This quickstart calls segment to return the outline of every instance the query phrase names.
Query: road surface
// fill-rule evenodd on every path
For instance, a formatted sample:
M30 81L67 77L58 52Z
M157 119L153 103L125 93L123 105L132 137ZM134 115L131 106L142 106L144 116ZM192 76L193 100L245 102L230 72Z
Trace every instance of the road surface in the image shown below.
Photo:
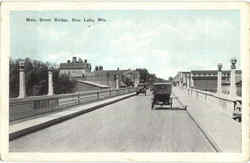
M99 109L82 115L28 135L21 137L10 142L10 151L19 152L215 152L213 148L197 126L189 116L185 110L175 110L165 109L151 110L151 95L145 96L141 94ZM175 99L174 103L174 107L179 107Z

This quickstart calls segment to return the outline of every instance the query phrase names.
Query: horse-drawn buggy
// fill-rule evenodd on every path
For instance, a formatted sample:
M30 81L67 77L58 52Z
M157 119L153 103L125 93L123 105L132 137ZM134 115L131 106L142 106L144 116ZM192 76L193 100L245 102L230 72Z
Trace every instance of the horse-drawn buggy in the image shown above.
M171 96L172 90L172 84L170 83L154 83L153 86L153 95L152 106L152 110L153 110L155 105L162 105L160 106L166 105L170 106L171 110L172 108L173 100Z

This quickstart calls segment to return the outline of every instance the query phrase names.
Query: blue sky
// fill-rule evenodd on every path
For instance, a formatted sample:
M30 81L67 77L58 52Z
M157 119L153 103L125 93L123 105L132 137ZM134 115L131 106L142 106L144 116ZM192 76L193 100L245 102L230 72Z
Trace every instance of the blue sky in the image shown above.
M170 76L175 76L178 71L185 71L201 69L216 69L217 62L223 63L223 69L229 69L230 63L230 58L235 57L239 60L240 54L240 14L238 10L192 10L117 10L110 11L108 10L85 10L81 11L16 11L11 13L10 23L11 27L11 58L23 58L27 57L58 64L72 58L73 55L85 59L92 63L92 67L96 65L103 65L105 69L115 69L118 67L121 69L147 68L151 73L155 73L158 77L167 78ZM64 18L69 20L69 22L26 22L27 17L36 19L43 18ZM103 18L107 20L106 22L85 23L81 22L71 22L72 17L83 20L83 18L93 18L91 19Z

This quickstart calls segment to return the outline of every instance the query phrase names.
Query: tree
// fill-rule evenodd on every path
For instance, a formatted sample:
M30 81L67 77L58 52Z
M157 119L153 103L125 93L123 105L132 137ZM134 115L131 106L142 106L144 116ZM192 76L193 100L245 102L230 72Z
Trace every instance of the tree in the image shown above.
M147 83L150 75L147 69L145 68L137 68L136 71L138 71L140 75L140 82L145 83L146 81Z
M17 61L13 60L10 57L9 64L9 96L12 97L17 97L19 92L19 77L18 68Z
M174 79L171 75L168 79L168 81L173 82Z
M76 81L72 80L70 80L69 76L64 74L60 75L58 70L55 70L53 73L54 89L55 93L57 94L70 93L74 92L76 85Z
M44 95L48 93L48 66L52 65L49 63L45 63L37 60L33 60L29 58L25 58L24 63L25 80L26 90L26 95L29 96L33 96ZM9 97L14 98L12 97L17 97L19 93L19 75L18 64L20 60L20 59L15 60L11 59L10 58L9 67L10 72L9 77ZM55 70L55 71L54 75L57 77L53 77L54 87L55 94L56 93L68 93L72 92L76 84L75 82L68 79L68 77L59 77L59 70Z

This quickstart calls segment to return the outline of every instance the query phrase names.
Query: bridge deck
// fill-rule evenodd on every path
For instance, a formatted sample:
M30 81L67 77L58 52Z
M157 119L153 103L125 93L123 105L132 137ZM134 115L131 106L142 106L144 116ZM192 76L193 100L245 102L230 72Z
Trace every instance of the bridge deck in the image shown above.
M214 152L214 149L200 130L189 116L185 110L174 110L166 109L151 110L151 100L152 96L139 95L102 108L92 112L85 114L31 134L21 137L10 142L10 151L35 152L118 152ZM174 101L174 107L179 109L178 103Z
M215 152L215 146L217 146L224 152L241 152L241 127L240 123L233 121L228 115L221 112L217 106L197 99L188 95L180 88L174 88L173 93L184 105L188 105L188 111L177 109L183 107L175 99L174 106L175 110L166 109L151 110L151 100L152 96L149 93L147 96L141 95L133 97L99 109L89 113L85 114L31 134L19 138L10 142L10 151L45 152L211 152Z

